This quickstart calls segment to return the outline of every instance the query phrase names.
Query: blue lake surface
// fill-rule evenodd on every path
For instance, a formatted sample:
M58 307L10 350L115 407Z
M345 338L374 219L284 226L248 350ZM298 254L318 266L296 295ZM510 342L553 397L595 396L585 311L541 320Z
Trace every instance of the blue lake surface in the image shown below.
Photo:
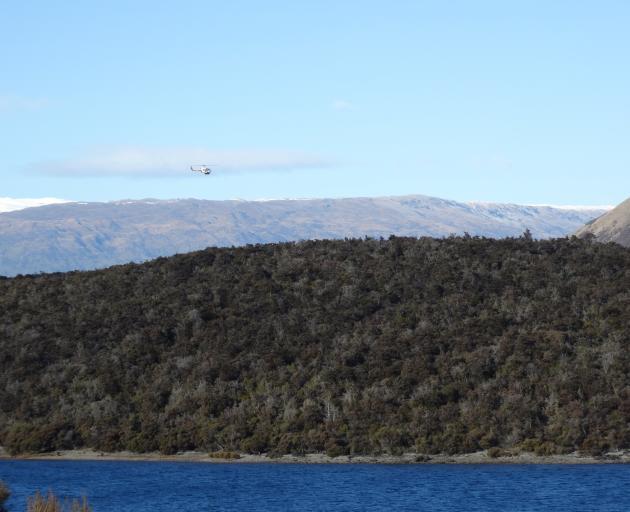
M53 489L58 495L72 497L88 496L95 512L126 511L362 511L630 511L630 466L620 465L358 465L233 464L174 463L170 462L0 461L0 476L14 492L8 506L9 511L25 511L26 497L38 490Z

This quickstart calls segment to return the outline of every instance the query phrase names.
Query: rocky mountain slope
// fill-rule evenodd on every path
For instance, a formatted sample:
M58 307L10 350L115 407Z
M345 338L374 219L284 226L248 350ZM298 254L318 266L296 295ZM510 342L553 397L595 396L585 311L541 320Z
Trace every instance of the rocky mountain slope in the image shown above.
M511 204L463 203L419 195L398 197L261 201L149 200L102 203L73 203L44 206L0 214L0 275L12 276L18 274L100 268L132 261L137 262L213 246L226 246L311 239L341 239L347 237L432 236L439 237L462 233L498 238L519 235L528 228L536 238L562 237L572 233L585 223L604 213L603 209L563 209L546 206L524 206Z
M576 234L582 237L589 235L594 235L597 241L604 242L615 242L630 248L630 199L627 199L617 207L591 222L582 227Z

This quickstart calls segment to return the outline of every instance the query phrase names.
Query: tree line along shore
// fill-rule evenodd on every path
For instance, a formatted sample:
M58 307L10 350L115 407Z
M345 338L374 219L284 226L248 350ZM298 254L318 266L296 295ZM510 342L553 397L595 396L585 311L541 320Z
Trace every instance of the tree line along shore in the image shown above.
M212 249L103 270L0 278L0 444L13 454L89 448L93 450L173 453L188 451L281 455L319 453L335 456L472 453L484 450L550 455L576 452L593 455L630 448L630 249L574 238L537 241L525 236L498 240L474 237L362 239L273 244L224 249Z

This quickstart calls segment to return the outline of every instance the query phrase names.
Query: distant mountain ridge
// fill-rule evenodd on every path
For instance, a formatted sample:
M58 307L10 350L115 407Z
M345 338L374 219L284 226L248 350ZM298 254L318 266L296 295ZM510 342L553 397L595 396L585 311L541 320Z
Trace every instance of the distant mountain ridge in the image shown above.
M627 200L591 222L588 223L577 232L577 236L583 237L589 235L593 235L598 242L614 242L630 248L630 199Z
M562 237L573 233L581 226L604 213L604 209L569 209L546 206L529 206L495 203L465 203L419 195L396 197L249 201L214 201L190 199L166 200L132 200L103 203L70 203L49 205L0 214L0 275L94 269L132 261L139 261L196 250L210 246L226 246L311 239L328 239L400 236L426 236L441 237L462 233L497 238L521 235L528 228L536 238Z

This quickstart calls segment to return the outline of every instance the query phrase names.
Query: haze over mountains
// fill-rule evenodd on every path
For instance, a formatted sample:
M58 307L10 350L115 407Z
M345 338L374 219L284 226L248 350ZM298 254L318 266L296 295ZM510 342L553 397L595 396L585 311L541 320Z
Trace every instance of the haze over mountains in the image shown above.
M594 235L596 240L600 242L614 242L630 248L630 199L628 199L615 208L581 228L577 233L578 236Z
M135 200L104 203L77 203L55 204L0 214L0 275L12 276L18 274L100 268L132 261L138 262L157 257L192 251L210 246L226 246L311 239L336 239L348 237L430 236L437 237L467 233L474 235L499 238L519 235L528 228L535 238L563 237L571 234L586 223L606 212L605 208L533 206L493 203L465 203L419 195L395 197L297 200L247 201L212 201L191 199L171 200Z

